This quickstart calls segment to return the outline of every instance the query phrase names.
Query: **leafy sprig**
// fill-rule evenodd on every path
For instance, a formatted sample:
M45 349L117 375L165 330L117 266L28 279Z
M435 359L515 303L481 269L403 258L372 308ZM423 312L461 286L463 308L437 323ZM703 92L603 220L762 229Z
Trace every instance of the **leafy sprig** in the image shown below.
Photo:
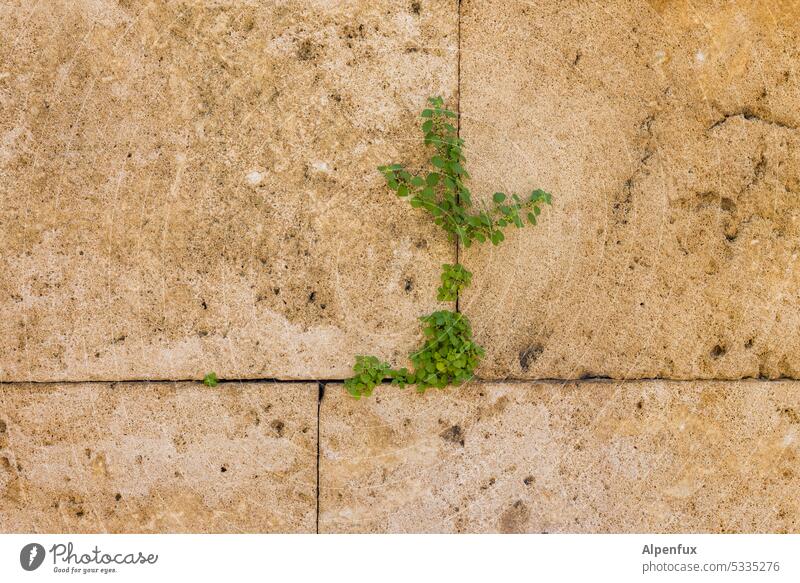
M433 147L434 153L429 160L433 169L424 176L413 174L399 163L378 167L389 187L397 196L408 199L412 207L426 210L433 216L434 222L447 232L449 238L469 247L473 242L498 244L504 240L503 230L511 224L520 229L527 223L535 226L543 204L551 205L551 194L537 188L525 199L516 194L494 193L491 206L484 206L479 212L473 212L471 194L464 182L470 178L465 168L464 144L451 120L457 119L457 114L445 108L440 96L428 99L430 107L422 111L424 143ZM390 364L372 356L358 355L354 367L354 376L344 381L347 391L356 398L370 396L376 386L388 380L396 386L416 385L418 393L433 387L440 388L470 380L485 351L472 340L472 328L466 316L460 313L444 310L421 317L425 341L422 348L408 356L415 369L393 369ZM456 301L459 293L470 285L472 274L460 264L444 264L437 297L439 301Z
M412 207L427 210L434 218L435 223L446 230L451 240L456 239L467 248L475 241L481 242L490 241L496 245L504 240L503 229L512 224L518 228L523 228L526 220L535 226L542 204L551 204L551 195L540 189L534 190L525 200L516 194L494 193L493 205L478 212L472 212L472 195L464 182L470 178L464 166L466 159L463 153L464 141L458 137L458 130L450 121L458 115L445 108L441 97L429 98L430 108L422 110L424 143L433 146L435 153L428 159L433 169L423 177L410 172L401 164L392 164L379 167L386 180L388 187L400 197L408 199Z
M414 368L413 372L405 368L392 370L390 364L372 356L357 355L354 367L354 376L344 381L345 389L354 397L370 396L376 386L387 380L403 389L407 385L416 385L417 391L422 392L429 388L435 387L440 389L452 384L462 383L472 378L474 370L485 351L472 340L472 330L468 319L463 314L451 311L438 311L421 318L425 340L422 348L409 356Z
M438 289L437 301L456 301L459 293L471 284L472 273L465 269L459 262L453 265L447 264L442 265L442 269L441 280L442 284Z

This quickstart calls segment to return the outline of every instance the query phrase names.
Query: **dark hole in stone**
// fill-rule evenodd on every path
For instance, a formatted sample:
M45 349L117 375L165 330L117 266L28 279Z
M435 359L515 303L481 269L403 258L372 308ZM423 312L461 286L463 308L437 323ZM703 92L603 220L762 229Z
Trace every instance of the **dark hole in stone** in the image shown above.
M543 352L543 346L536 344L527 348L519 353L519 360L520 366L523 371L528 371L531 364L532 364L540 357Z
M748 349L752 348L754 344L754 338L751 338L747 340L744 345L745 348Z
M7 424L4 420L0 420L0 434L5 433L6 433L7 429Z
M309 294L308 299L308 300L311 304L312 303L315 301L316 297L316 293L317 292L313 291Z
M440 437L447 441L460 445L463 447L465 443L463 429L458 425L453 425L440 433Z
M406 281L405 279L404 289L407 293L413 290L413 281L409 279L407 279Z
M710 353L712 358L717 359L725 355L727 351L726 348L718 344L713 347Z
M225 466L221 466L220 472L221 471L223 473L227 472L227 467Z
M297 55L300 60L305 61L311 60L315 57L317 52L313 42L307 39L300 44L297 53Z
M643 401L639 400L636 404L636 408L638 409L642 409L643 407Z
M118 493L115 495L115 499L116 501L120 501L122 497L120 493Z
M279 437L283 436L285 425L282 421L278 420L274 420L271 422L271 426L275 431Z
M722 197L720 201L720 206L722 210L728 212L732 213L737 210L737 206L735 202L731 199L727 197Z
M534 477L529 475L525 478L524 478L523 482L526 486L530 486L534 481Z
M421 3L417 1L413 1L411 4L411 11L415 14L420 14L421 10Z

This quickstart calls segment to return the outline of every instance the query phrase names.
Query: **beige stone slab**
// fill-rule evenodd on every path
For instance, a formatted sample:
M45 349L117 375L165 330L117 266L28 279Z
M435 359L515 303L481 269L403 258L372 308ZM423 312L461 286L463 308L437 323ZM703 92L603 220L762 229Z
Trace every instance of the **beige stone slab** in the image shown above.
M352 400L339 385L328 385L320 409L320 532L779 532L800 532L800 383L787 381L689 382L650 381L600 382L552 383L479 383L440 392L431 389L423 396L385 386L372 399Z
M0 380L103 380L200 378L210 369L227 378L341 378L348 374L355 354L368 352L398 361L418 343L418 316L434 310L440 263L453 260L455 251L429 219L387 191L376 166L393 161L415 162L421 155L417 117L430 93L452 99L456 91L456 0L310 2L123 2L96 0L86 2L4 2L0 8L0 302Z
M462 2L461 123L476 200L503 188L523 193L539 186L553 193L554 204L538 228L511 233L501 247L479 246L462 252L462 258L476 276L459 304L473 321L477 339L488 351L478 375L484 378L579 378L583 376L689 378L800 377L800 220L797 213L800 182L800 7L797 3L705 2L466 0Z
M110 532L114 533L225 532L315 532L316 507L317 384L224 383L212 389L197 383L89 383L81 384L0 384L0 532Z

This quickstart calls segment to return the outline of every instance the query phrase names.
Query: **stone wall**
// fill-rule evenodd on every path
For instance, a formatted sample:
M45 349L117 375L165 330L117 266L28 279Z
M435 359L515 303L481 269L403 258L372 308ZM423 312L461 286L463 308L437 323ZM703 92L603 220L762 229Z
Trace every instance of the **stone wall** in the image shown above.
M384 0L249 2L243 0L147 3L106 0L42 3L4 0L0 2L0 371L0 532L800 532L800 270L800 6L791 2ZM459 114L475 199L487 201L493 192L547 189L555 198L539 226L509 233L504 245L456 248L429 219L386 191L377 164L423 161L417 115L428 95L442 95ZM445 306L435 301L440 265L459 258L476 276L457 307L469 316L487 354L473 383L423 395L383 387L372 400L353 401L341 388L356 355L370 352L401 366L420 339L417 317ZM212 389L197 383L210 370L229 380Z

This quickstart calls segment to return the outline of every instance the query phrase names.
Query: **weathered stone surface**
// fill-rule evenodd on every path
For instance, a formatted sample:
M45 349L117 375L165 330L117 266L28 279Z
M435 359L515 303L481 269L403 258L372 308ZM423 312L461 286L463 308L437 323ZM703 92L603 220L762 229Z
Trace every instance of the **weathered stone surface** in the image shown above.
M626 382L511 383L475 384L444 392L430 391L423 396L391 388L379 390L375 398L355 402L338 386L329 385L322 401L320 423L320 532L800 532L800 383L785 381L692 382L630 381Z
M484 245L461 252L475 278L459 304L472 319L478 340L488 351L478 375L487 378L577 378L583 376L697 378L800 377L800 294L798 198L800 191L800 7L797 3L596 1L513 1L463 0L462 4L461 125L477 200L503 188L523 193L537 186L553 192L554 204L538 228L512 233L499 248Z
M439 266L456 252L429 220L386 191L376 165L421 156L416 117L428 94L456 94L456 0L413 2L171 2L143 3L96 0L84 2L4 2L0 8L0 225L0 380L101 380L198 378L210 368L227 378L338 378L348 374L355 353L367 352L398 360L417 344L417 316L434 309Z
M313 384L224 383L213 389L194 383L99 383L91 384L6 384L0 386L0 532L315 532L316 492L317 385Z

